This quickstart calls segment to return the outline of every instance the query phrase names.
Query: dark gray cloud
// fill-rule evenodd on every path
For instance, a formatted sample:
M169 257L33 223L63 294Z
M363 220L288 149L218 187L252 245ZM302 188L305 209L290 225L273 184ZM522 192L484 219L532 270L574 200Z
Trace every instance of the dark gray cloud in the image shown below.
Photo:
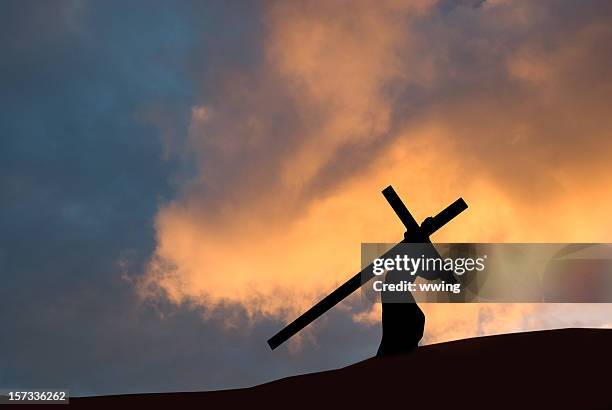
M154 246L153 219L159 204L172 197L179 165L164 155L164 132L185 135L194 98L189 72L195 65L207 69L207 49L217 63L246 64L249 56L247 36L255 29L249 18L250 10L220 3L203 5L140 4L117 2L3 2L0 13L0 47L2 51L0 85L0 185L2 189L0 205L0 322L4 325L0 342L0 386L7 387L64 386L79 394L90 394L218 388L252 384L303 369L325 368L323 357L317 364L305 359L285 365L278 354L272 361L264 341L280 324L267 322L247 332L228 332L215 318L203 322L200 312L188 308L141 305L125 272L137 276ZM231 305L218 315L241 315Z
M376 347L346 343L339 352L313 348L308 355L291 356L286 350L271 353L264 341L282 325L267 319L250 328L241 307L225 306L203 321L202 311L186 306L140 303L131 281L144 271L143 265L154 249L154 217L159 205L173 197L180 173L191 172L188 165L175 162L166 152L177 139L187 134L191 104L212 92L191 83L192 76L212 76L225 65L245 66L254 58L253 44L258 27L249 7L222 4L126 4L122 2L3 2L0 13L1 87L0 136L0 276L0 321L3 327L0 339L0 387L67 387L77 394L96 394L225 388L251 385L283 376L342 365L366 356ZM352 322L346 314L336 313L322 324L321 347L340 339ZM375 328L363 328L361 338L376 343ZM226 329L223 322L230 315L245 328Z

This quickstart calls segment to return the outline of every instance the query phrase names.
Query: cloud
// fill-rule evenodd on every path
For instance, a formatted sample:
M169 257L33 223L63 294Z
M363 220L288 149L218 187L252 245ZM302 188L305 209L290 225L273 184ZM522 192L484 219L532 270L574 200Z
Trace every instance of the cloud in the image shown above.
M457 2L387 2L379 4L330 2L271 3L264 15L265 30L258 64L245 68L227 67L206 102L192 107L186 159L195 162L197 171L174 200L163 205L156 216L157 248L140 287L141 296L214 309L227 303L243 305L252 320L268 317L289 320L359 270L359 242L394 242L403 234L401 225L378 192L392 183L420 220L463 195L471 208L434 237L439 241L610 241L610 224L606 217L612 194L609 190L610 120L607 110L612 82L612 56L605 51L612 38L609 6L587 2L580 9L568 2L518 2L500 1L472 4ZM429 341L531 328L542 322L525 322L527 315L544 314L541 306L439 306L427 306ZM363 324L378 313L358 311L354 319Z

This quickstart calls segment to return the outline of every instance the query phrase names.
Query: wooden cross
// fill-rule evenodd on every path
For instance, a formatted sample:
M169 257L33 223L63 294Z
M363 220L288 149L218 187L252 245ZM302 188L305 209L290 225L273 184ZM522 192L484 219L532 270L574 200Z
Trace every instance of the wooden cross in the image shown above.
M465 201L461 197L435 216L426 218L421 225L418 224L392 187L388 186L382 193L406 228L404 239L385 254L392 254L398 246L404 243L431 243L429 237L439 229L467 208ZM273 350L326 312L374 277L372 265L370 265L352 277L343 284L273 336L267 342ZM456 280L450 271L443 279L447 283L454 283ZM437 253L432 245L433 252Z

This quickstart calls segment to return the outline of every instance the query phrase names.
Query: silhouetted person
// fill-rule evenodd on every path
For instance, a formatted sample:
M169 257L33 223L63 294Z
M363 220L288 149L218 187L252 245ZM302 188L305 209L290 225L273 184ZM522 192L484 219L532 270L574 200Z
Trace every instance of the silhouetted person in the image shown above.
M382 312L382 339L377 353L378 357L400 354L409 353L416 349L424 334L425 316L408 290L401 292L381 292ZM404 271L395 270L387 273L385 279L385 284L398 284L403 280L412 282L417 278ZM421 234L421 230L405 231L403 243L426 243L429 239ZM422 275L429 279L434 279L435 272ZM431 223L431 218L427 218L421 226L426 226Z
M379 357L399 354L408 353L414 350L423 336L425 323L425 315L414 300L410 292L406 291L407 297L412 298L412 303L405 301L400 303L396 302L385 302L383 292L382 315L382 339L377 354Z

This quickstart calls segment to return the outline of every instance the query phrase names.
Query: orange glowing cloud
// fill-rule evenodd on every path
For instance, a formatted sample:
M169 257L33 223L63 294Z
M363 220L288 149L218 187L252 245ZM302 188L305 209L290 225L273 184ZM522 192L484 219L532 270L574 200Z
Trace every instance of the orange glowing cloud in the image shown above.
M543 3L486 2L482 7L457 6L450 13L434 2L360 2L274 2L266 12L265 56L259 66L224 77L220 93L208 104L193 107L187 148L198 164L198 176L184 183L180 196L161 207L156 218L157 248L139 288L144 297L164 297L178 304L187 302L213 309L224 304L241 304L255 321L260 316L290 319L359 270L361 242L394 242L401 238L403 228L379 191L392 183L419 220L436 212L462 195L471 207L432 239L442 242L610 241L611 224L606 217L612 198L609 159L612 152L610 101L612 57L598 53L612 38L612 32L593 17L570 29L553 20L566 18L543 12ZM529 327L524 318L538 306L432 306L425 306L430 341ZM380 316L375 311L356 314L355 321L368 324ZM496 315L504 320L484 320Z

